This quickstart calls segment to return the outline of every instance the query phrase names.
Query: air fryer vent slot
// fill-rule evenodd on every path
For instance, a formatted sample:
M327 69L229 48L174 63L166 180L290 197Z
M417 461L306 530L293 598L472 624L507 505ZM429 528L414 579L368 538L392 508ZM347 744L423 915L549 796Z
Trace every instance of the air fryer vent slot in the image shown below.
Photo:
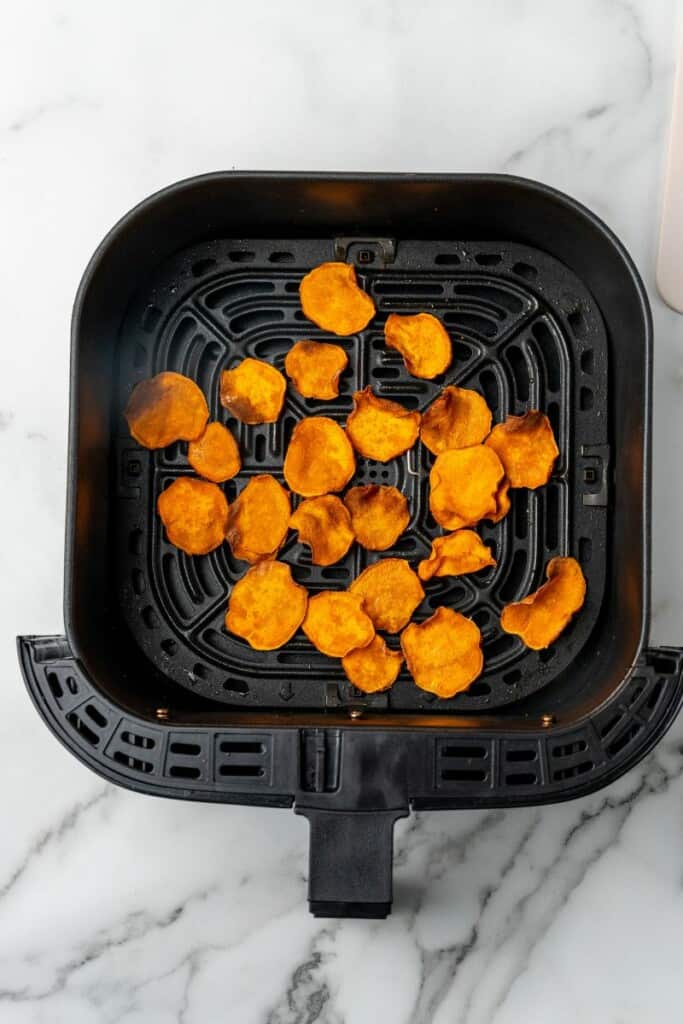
M215 778L230 778L231 784L240 785L240 780L253 785L257 779L261 785L269 785L272 768L272 736L259 735L249 739L228 734L216 736L215 749Z
M475 784L481 785L490 781L492 757L492 745L488 744L462 742L454 743L444 739L436 741L436 783L437 789L466 787Z

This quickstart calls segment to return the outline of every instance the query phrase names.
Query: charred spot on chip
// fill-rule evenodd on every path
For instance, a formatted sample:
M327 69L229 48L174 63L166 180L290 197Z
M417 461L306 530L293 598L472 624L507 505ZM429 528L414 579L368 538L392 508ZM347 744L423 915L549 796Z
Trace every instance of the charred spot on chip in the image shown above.
M483 442L491 430L492 414L484 398L478 393L472 390L453 386L447 386L424 413L422 417L420 436L423 443L433 454L438 455L447 450L468 447Z
M349 681L358 689L366 693L380 692L389 689L395 681L400 671L404 659L402 653L390 649L383 638L376 635L367 646L350 651L342 660L342 667Z
M374 302L358 285L354 267L350 264L338 262L326 262L314 268L301 281L299 290L302 309L306 317L323 329L339 336L353 334L364 329L375 314Z
M403 357L406 368L411 375L424 379L432 379L445 371L450 365L452 358L451 338L442 323L432 314L422 312L414 315L389 314L385 326L385 339L388 347L396 349Z
M417 686L442 698L449 698L467 689L481 673L483 666L480 630L474 622L450 608L439 607L430 618L420 624L412 623L405 628L401 636L401 645L408 668Z
M158 496L157 509L164 525L169 542L190 555L202 555L214 550L223 542L229 513L228 503L221 489L214 483L187 477L180 477Z
M298 392L305 398L329 400L339 396L339 378L348 364L348 356L341 346L323 342L300 340L290 349L285 358L285 370Z
M293 580L289 565L275 561L263 561L249 569L245 575L235 583L230 594L225 621L226 628L232 633L245 639L253 649L263 651L275 650L289 641L303 622L308 604L308 594L305 588Z
M526 646L534 650L540 650L548 647L557 639L584 602L586 591L586 581L580 565L573 557L556 557L551 559L546 568L547 581L537 590L520 601L506 605L501 612L501 627L505 632L520 636Z
M137 384L130 396L124 413L132 436L144 447L151 449L162 448L178 440L192 441L200 437L206 426L209 416L208 404L201 390L194 381L180 374L168 370Z
M396 487L382 485L362 485L351 488L344 497L344 503L350 514L354 534L359 544L369 550L380 551L390 549L407 527L410 519L407 499Z
M276 422L283 407L286 389L286 380L279 370L264 361L247 357L237 367L222 372L220 384L220 401L237 419L249 425Z
M409 410L399 403L378 397L369 385L364 390L354 393L354 408L347 420L347 432L356 451L368 458L378 461L385 462L402 454L414 445L419 433L421 417L420 412Z
M350 515L340 497L328 494L306 499L301 502L290 518L290 527L298 532L299 542L309 545L311 549L311 560L313 564L323 566L332 565L345 556L355 538Z
M524 487L534 489L546 484L550 479L559 451L550 421L545 414L537 410L531 410L521 416L508 416L504 423L496 425L491 432L485 443L496 451L505 469L506 475L512 488Z
M307 637L320 652L329 656L340 658L345 656L352 650L365 646L370 643L375 634L373 623L363 609L362 599L357 595L344 591L324 591L310 598L306 615L302 628Z
M504 477L503 467L493 448L480 444L468 448L448 450L437 456L430 473L430 509L435 520L442 526L450 530L456 530L476 523L497 513L499 487Z
M241 470L241 460L238 444L231 432L222 424L217 421L208 424L202 435L188 445L188 461L199 475L215 483L220 483L232 478Z
M293 431L284 460L284 477L291 490L305 497L313 497L342 490L354 475L356 466L353 448L344 430L333 420L327 417L309 417L299 422Z
M252 478L230 507L226 532L226 538L235 557L253 563L273 558L283 543L287 534L291 512L290 495L275 478L267 473Z
M432 542L430 557L420 562L418 566L419 578L426 581L434 577L454 576L477 572L487 567L497 565L490 548L486 545L475 531L467 529L461 529L445 536L435 538Z
M396 634L409 622L413 613L424 598L425 593L418 577L406 561L398 558L391 558L381 560L367 567L350 586L350 592L362 597L363 607L377 629Z

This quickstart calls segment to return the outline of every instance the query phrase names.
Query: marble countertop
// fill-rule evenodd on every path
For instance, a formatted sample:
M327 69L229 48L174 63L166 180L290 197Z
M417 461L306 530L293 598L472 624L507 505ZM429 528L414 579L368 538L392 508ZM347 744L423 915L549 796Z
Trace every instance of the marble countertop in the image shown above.
M95 245L120 214L153 190L187 175L222 168L512 172L548 181L589 205L616 230L636 258L653 302L656 328L652 642L683 643L680 441L683 436L683 319L662 306L653 285L657 224L680 4L665 0L520 0L515 3L379 0L343 4L153 0L106 4L59 0L7 8L0 40L0 269L2 308L0 431L4 493L0 508L2 709L0 735L3 818L0 846L0 1019L3 1024L314 1024L372 1024L382 1016L398 1024L667 1024L680 1021L683 996L683 718L649 757L616 784L586 799L544 809L416 814L396 827L394 913L386 922L314 921L306 906L307 823L289 811L234 808L149 799L106 785L61 748L42 725L23 691L14 646L15 633L60 633L70 306L82 271Z

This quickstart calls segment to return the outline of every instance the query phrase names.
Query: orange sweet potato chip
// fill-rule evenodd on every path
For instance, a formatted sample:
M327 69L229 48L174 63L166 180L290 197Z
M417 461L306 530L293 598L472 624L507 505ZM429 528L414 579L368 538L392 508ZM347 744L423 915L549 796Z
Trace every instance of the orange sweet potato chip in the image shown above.
M555 641L574 615L584 604L586 589L586 581L579 563L573 557L556 557L551 559L546 568L547 582L536 591L518 602L509 604L502 609L501 626L505 632L520 636L527 647L536 650L547 648Z
M410 519L407 500L405 496L393 486L375 485L364 485L351 488L344 497L344 503L350 514L353 530L359 544L367 549L381 551L390 548L407 527Z
M226 532L226 536L235 557L253 563L273 558L284 541L288 530L291 508L289 494L275 478L267 473L252 478L230 507Z
M462 529L446 536L438 537L432 541L432 548L429 558L420 562L418 566L418 576L425 581L433 577L454 576L476 572L486 567L496 565L496 561L493 557L490 548L486 546L474 530Z
M402 654L387 647L385 640L379 636L375 636L371 642L365 647L354 650L342 658L342 666L349 681L358 689L366 693L380 692L390 688L396 680L404 659Z
M509 495L510 483L505 477L500 484L496 493L496 511L492 514L485 517L491 522L496 523L502 520L508 513L511 507L511 500Z
M158 496L157 508L170 542L191 556L205 554L218 547L223 542L229 512L228 503L222 491L216 484L188 477L180 477Z
M432 453L438 455L447 450L468 447L483 442L491 428L492 414L484 398L475 391L448 385L441 393L423 415L420 433L421 440Z
M508 416L505 422L494 427L485 443L498 453L511 487L515 488L522 487L534 489L547 483L551 476L554 464L559 452L551 425L546 415L538 410L531 410L521 416Z
M362 600L359 596L343 591L324 591L310 598L306 615L302 625L305 634L318 650L329 656L340 658L345 656L352 650L365 646L370 643L375 634L372 622L368 615L363 611Z
M220 483L232 478L241 470L241 460L238 444L230 431L220 422L211 422L198 440L190 442L188 449L188 461L198 474L214 483Z
M309 417L299 422L294 428L284 460L284 476L291 490L305 497L312 497L342 490L354 474L356 467L354 451L345 431L333 420L327 417Z
M225 627L231 632L245 639L253 649L265 651L277 649L289 641L302 623L306 613L308 598L307 590L293 580L289 565L275 561L264 561L252 567L232 588L225 618Z
M339 377L348 364L348 357L344 349L338 345L316 341L300 340L292 347L285 358L285 370L299 393L304 397L324 400L337 398L339 394Z
M162 448L178 440L194 440L202 435L209 417L209 411L204 395L195 382L178 373L166 371L137 384L130 396L124 414L133 437L143 446L150 449Z
M410 620L413 613L425 596L422 586L416 574L404 559L396 558L387 558L379 561L367 567L350 586L350 592L362 598L364 610L371 619L376 629L394 633L400 631Z
M430 473L430 509L436 521L442 526L450 530L456 530L464 526L472 525L497 512L497 493L504 476L504 470L495 452L484 444L466 448L449 450L437 456Z
M326 262L311 270L302 280L299 289L302 309L306 317L322 328L337 335L350 335L365 328L374 315L375 309L372 299L358 286L354 266L338 262Z
M331 565L340 560L348 551L355 538L351 523L351 517L341 499L335 495L330 494L306 499L301 502L291 517L289 525L293 529L298 531L300 543L308 544L311 549L311 560L313 564L325 566Z
M370 385L362 391L354 393L354 408L347 420L347 431L355 449L362 455L373 460L385 462L401 454L411 448L417 439L419 432L421 417L420 412L408 410L398 403L375 396Z
M466 689L481 673L483 666L480 630L474 622L450 608L439 607L430 618L420 624L410 623L401 635L401 644L408 668L417 686L442 698L449 698Z
M434 316L425 312L414 315L406 315L390 314L385 325L385 339L388 347L398 350L402 355L408 372L417 378L431 379L444 372L451 363L452 351L450 338L442 323Z
M279 370L268 363L247 356L237 367L222 372L220 384L220 401L237 419L249 425L274 422L278 419L284 402L286 387L286 380Z

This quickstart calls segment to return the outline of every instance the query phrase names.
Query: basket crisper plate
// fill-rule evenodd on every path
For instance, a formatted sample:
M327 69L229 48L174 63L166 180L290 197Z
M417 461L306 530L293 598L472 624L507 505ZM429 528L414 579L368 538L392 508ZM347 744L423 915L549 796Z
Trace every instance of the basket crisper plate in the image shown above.
M571 664L593 629L601 607L605 582L609 491L607 338L602 320L589 292L565 266L542 252L509 243L393 241L362 242L323 240L221 240L187 250L165 263L141 289L122 326L119 343L112 446L116 572L121 610L143 652L167 677L203 696L238 706L321 708L353 703L395 710L462 710L500 707L545 687ZM134 384L164 369L191 376L206 393L212 417L227 424L239 438L244 468L224 489L230 501L252 475L269 472L281 480L284 451L296 421L308 415L328 415L343 422L352 408L351 393L371 383L377 394L424 411L446 383L472 388L484 394L496 421L535 407L548 413L562 453L550 484L536 491L511 490L512 510L500 524L480 523L480 532L498 559L497 567L473 575L431 581L415 619L426 619L442 603L473 617L484 633L485 672L467 692L442 702L416 688L405 668L390 692L367 697L349 685L339 663L318 653L300 631L282 651L257 652L225 630L223 622L229 589L249 566L234 559L227 544L205 557L190 558L167 542L154 508L159 493L174 478L191 472L181 443L156 453L139 448L128 433L121 412ZM267 360L282 369L286 351L299 338L336 341L350 356L337 401L304 400L289 386L283 415L276 424L249 427L232 420L218 402L219 373L248 355ZM428 473L434 458L419 442L411 452L384 465L360 458L352 484L392 484L406 494L411 511L410 526L392 550L374 554L354 545L344 561L330 567L315 567L293 532L278 557L291 564L295 578L313 592L346 587L367 564L388 556L406 557L413 565L428 554L431 539L441 533L428 512ZM588 581L587 600L580 614L551 649L535 653L499 629L500 606L522 597L542 583L546 562L556 554L577 556ZM340 340L309 323L300 310L297 285L307 269L343 254L355 261L361 282L376 302L377 315L366 331ZM448 373L434 381L421 381L407 375L400 355L384 345L383 325L388 313L434 312L444 322L453 339L454 360Z

